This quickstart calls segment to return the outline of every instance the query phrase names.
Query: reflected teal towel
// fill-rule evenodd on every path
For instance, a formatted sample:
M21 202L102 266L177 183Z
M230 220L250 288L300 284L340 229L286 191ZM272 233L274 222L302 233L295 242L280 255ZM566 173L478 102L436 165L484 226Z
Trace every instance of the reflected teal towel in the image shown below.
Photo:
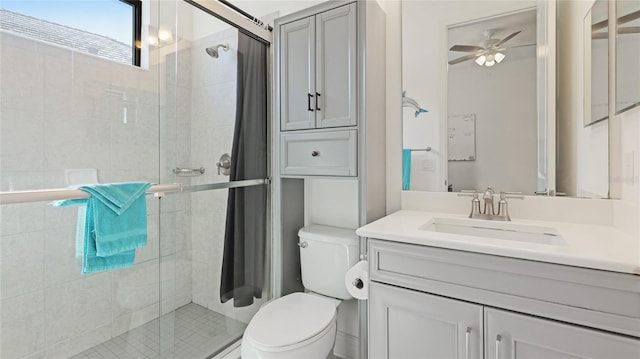
M135 249L145 245L147 240L147 218L145 192L152 184L144 182L131 182L127 183L120 183L87 185L77 188L91 194L90 199L79 199L54 202L53 206L67 206L77 204L86 204L84 232L84 253L82 273L86 274L106 270L131 266L135 258Z
M402 168L403 190L409 190L410 188L411 161L411 149L403 149L402 156L402 164L403 164Z

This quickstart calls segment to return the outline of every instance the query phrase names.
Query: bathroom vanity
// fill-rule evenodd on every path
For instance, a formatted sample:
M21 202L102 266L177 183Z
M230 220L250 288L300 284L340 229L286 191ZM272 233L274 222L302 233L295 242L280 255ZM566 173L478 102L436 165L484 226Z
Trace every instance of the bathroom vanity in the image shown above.
M637 242L608 227L518 220L507 224L498 224L447 214L412 211L400 211L357 230L358 234L369 238L370 285L368 318L370 358L432 357L441 358L639 358L640 353L640 255ZM541 228L555 229L554 234L541 232L543 236L553 237L553 241L541 242L536 235L518 237L518 232L535 232ZM508 233L501 239L483 237L482 229L517 233L515 237ZM467 227L468 233L461 234L444 225ZM474 228L479 230L480 236L474 236Z

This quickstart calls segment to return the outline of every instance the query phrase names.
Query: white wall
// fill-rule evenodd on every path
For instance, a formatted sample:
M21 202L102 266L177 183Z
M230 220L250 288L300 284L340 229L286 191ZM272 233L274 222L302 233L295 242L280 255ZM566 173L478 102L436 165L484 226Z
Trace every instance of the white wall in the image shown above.
M621 126L621 132L619 137L621 141L619 154L621 165L620 169L612 168L611 181L619 188L620 200L615 202L614 213L614 225L621 230L636 238L640 241L640 202L640 108L636 108L613 117Z
M387 187L386 196L387 215L400 209L401 205L400 198L402 187L402 157L400 149L402 148L402 101L401 97L402 87L402 2L398 0L388 0L379 2L386 15L386 90L386 148Z
M584 51L584 18L594 1L559 1L558 6L558 40L558 89L557 114L558 132L557 179L558 191L566 193L570 196L608 197L609 185L609 130L608 121L603 121L587 127L584 126L584 90L585 82Z

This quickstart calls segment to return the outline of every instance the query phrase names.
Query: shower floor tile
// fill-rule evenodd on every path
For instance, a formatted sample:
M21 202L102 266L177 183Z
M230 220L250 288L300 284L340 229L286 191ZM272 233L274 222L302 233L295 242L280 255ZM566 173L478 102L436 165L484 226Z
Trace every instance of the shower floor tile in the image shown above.
M71 359L133 359L160 358L160 346L162 345L162 358L191 359L204 359L209 357L240 338L246 327L245 323L232 319L194 303L191 303L177 309L175 313L175 321L173 326L164 323L170 323L172 314L163 316L161 320L167 328L162 328L164 333L160 333L159 320L156 319L121 335L78 354Z

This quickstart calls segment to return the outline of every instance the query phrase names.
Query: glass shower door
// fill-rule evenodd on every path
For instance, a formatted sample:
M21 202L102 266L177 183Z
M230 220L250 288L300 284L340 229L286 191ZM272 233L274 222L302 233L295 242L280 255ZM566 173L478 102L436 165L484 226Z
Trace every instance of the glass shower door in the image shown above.
M0 227L0 358L50 357L102 358L205 358L237 340L257 308L269 297L268 261L265 256L263 285L252 304L235 308L236 300L221 301L220 293L229 189L229 177L224 174L224 153L232 155L236 126L238 30L183 1L123 1L140 4L141 37L133 45L140 50L139 63L101 55L114 53L114 47L132 53L132 45L110 40L90 30L3 8L0 32L0 155L1 222ZM47 190L85 183L102 183L140 181L160 184L180 183L184 192L147 194L147 244L138 249L132 266L85 275L81 274L83 243L77 241L78 207L48 207ZM15 192L26 198L47 198L29 203L5 204L4 197ZM79 8L89 3L120 3L114 0L74 3L79 7L68 12L81 18L95 10ZM70 32L61 39L85 39L76 43L54 43L52 33ZM19 31L28 25L30 34L46 28L49 32L37 38ZM41 3L15 1L48 13ZM70 2L48 2L54 9ZM3 0L2 7L12 2Z

